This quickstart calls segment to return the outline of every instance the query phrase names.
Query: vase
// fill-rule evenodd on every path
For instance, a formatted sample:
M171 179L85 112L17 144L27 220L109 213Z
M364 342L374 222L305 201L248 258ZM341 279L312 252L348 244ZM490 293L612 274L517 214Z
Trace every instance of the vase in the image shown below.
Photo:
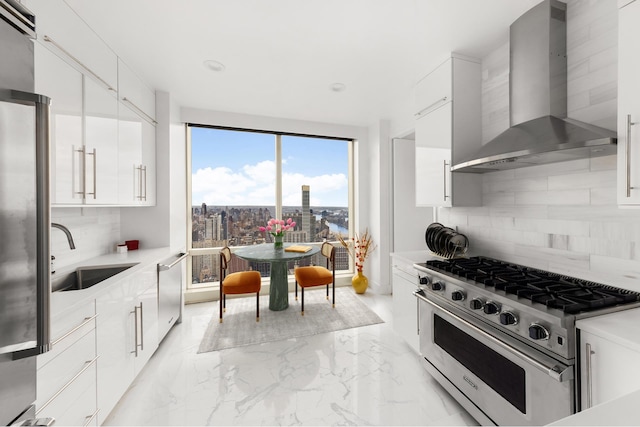
M363 275L362 271L357 271L357 273L352 279L352 286L357 294L364 294L368 286L368 281L367 276Z
M283 249L283 235L275 235L274 238L274 249L278 250L279 249Z

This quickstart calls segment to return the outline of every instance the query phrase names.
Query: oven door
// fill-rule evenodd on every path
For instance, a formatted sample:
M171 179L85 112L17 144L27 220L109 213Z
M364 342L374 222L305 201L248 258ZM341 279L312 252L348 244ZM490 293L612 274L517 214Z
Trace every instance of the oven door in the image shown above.
M426 367L459 402L473 415L479 410L493 423L499 425L544 425L570 415L574 412L574 391L573 366L567 366L507 336L498 338L502 333L488 325L476 325L465 314L451 312L456 308L444 308L426 297L423 291L414 293L419 300L420 338L420 351L426 362ZM482 422L487 422L483 417L477 417Z

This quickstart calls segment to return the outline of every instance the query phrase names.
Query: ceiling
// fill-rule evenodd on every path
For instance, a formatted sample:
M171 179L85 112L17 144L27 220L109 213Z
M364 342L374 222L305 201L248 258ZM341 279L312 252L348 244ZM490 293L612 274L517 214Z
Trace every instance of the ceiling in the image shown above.
M418 80L452 51L481 58L508 40L508 29L513 20L541 0L140 0L65 0L104 40L114 51L154 89L167 91L180 106L295 119L364 126L381 119L393 119L395 113L413 104L412 88ZM215 60L225 65L224 72L214 72L204 66L205 60ZM331 91L330 86L337 81L347 86L342 92Z

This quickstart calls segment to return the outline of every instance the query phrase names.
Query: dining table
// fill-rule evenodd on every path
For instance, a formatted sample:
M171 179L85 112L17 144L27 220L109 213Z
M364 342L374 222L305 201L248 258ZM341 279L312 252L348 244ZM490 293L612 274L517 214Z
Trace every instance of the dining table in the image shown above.
M261 244L246 246L237 249L232 253L238 257L250 261L266 263L270 263L269 309L273 311L281 311L287 309L289 305L288 298L288 271L287 264L291 261L297 261L314 255L320 252L320 248L317 246L286 243L280 248L276 248L273 243L265 243ZM311 248L305 252L288 251L287 248L295 247Z

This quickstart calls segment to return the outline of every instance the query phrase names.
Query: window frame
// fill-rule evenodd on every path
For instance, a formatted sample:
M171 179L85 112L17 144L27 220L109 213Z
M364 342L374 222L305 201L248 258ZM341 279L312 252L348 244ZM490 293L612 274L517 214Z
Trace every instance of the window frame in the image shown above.
M193 286L192 279L192 256L218 255L222 247L200 248L193 248L192 233L192 211L193 207L192 192L192 139L191 128L196 127L243 132L264 133L274 135L276 174L275 217L282 218L282 161L281 136L306 137L310 138L338 140L347 142L348 184L347 208L348 212L348 232L349 240L354 234L354 227L356 214L355 209L355 192L356 170L354 162L354 156L356 139L349 137L341 137L305 134L290 132L278 132L274 131L190 123L185 123L186 141L186 152L187 216L187 273L186 292L217 291L219 287L219 281L207 282L206 286ZM336 278L351 278L355 271L353 260L349 257L349 267L347 271L336 272ZM312 242L311 245L321 245L323 242ZM339 245L338 241L333 241L334 247ZM231 251L235 248L240 246L232 246ZM290 282L293 275L289 275Z

